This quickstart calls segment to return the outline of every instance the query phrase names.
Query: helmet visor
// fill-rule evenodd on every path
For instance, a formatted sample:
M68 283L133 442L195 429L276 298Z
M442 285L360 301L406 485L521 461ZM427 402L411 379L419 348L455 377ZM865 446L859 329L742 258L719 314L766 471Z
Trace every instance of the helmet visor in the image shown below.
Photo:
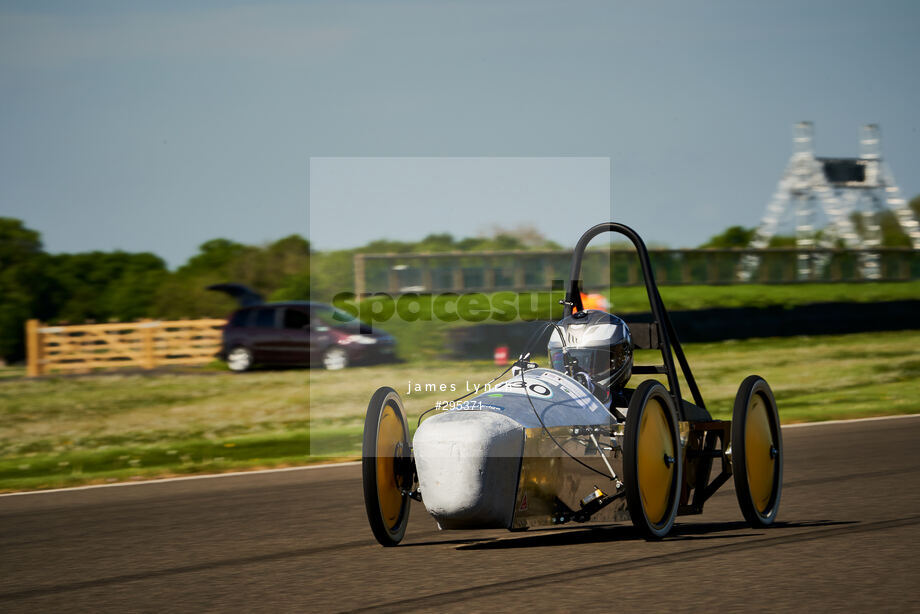
M582 371L588 373L598 384L602 380L619 371L631 358L631 351L627 342L617 344L610 348L569 348L566 353L578 364L575 368L576 372ZM566 372L566 366L562 349L554 349L549 352L550 363L555 370Z
M573 348L568 348L567 352L571 361L577 362L576 372L583 371L593 376L609 369L610 363L610 352L602 348L585 349ZM550 359L554 369L562 371L565 371L565 364L563 351L559 349L550 352Z

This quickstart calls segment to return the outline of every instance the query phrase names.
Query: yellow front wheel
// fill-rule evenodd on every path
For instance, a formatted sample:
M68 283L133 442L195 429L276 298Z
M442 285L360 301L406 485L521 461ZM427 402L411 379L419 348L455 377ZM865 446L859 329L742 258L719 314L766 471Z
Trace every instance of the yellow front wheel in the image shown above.
M776 403L772 392L766 381L759 376L753 375L743 380L736 397L733 413L731 443L733 472L737 498L744 517L753 528L760 528L772 524L778 511L781 496L783 469L783 452L781 432Z
M678 509L682 476L682 458L677 417L670 395L661 383L653 380L647 380L639 385L631 397L627 413L623 447L624 451L624 473L628 510L633 523L648 539L659 539L665 536L672 528Z
M384 387L377 390L369 403L364 429L362 453L362 468L365 506L370 526L377 541L384 546L395 546L403 539L407 527L410 504L407 492L411 487L412 475L407 418L398 393L391 388Z

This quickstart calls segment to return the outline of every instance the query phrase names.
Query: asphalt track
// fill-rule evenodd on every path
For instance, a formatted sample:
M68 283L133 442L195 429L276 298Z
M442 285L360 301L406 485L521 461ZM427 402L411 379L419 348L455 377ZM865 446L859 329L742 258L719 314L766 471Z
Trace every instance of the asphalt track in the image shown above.
M679 517L675 532L662 542L650 543L637 537L630 525L579 525L521 533L501 531L439 532L420 504L413 504L407 538L402 547L385 549L375 544L366 523L358 465L351 466L0 497L0 612L105 611L218 611L327 612L355 610L464 612L473 611L800 611L855 610L920 611L920 416L783 429L786 454L783 498L777 525L763 531L744 525L730 482L709 502L703 516Z

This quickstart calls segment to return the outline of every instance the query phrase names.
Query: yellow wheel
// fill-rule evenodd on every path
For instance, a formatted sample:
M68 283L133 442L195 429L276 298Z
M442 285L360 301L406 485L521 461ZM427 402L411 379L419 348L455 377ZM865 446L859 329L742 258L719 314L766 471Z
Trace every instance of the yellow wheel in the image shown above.
M736 397L733 414L731 442L733 473L737 496L742 513L750 525L755 528L768 526L774 521L779 507L782 485L783 461L781 432L775 399L769 386L763 378L752 374L742 382Z
M667 534L672 527L677 513L681 483L682 462L677 418L669 393L658 381L649 380L641 383L631 397L627 413L624 437L624 477L629 514L634 525L649 539L659 539Z
M408 492L412 486L411 459L409 455L409 436L407 420L399 395L392 388L384 387L377 390L369 403L364 430L362 454L362 469L365 504L369 522L374 535L378 542L385 546L396 546L405 535L410 506Z

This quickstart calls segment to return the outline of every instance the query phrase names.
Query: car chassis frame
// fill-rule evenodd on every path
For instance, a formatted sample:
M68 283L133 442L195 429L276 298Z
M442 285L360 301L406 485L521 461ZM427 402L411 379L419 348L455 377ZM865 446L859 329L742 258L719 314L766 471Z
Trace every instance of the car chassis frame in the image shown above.
M714 420L710 415L657 286L649 253L641 237L631 228L615 221L595 225L581 236L573 251L570 273L563 304L563 317L584 310L580 274L585 251L590 241L604 232L614 232L626 237L636 249L651 310L651 322L627 322L634 349L659 351L662 364L632 366L632 375L665 376L668 386L649 378L635 388L622 391L630 404L624 421L621 414L609 430L610 446L603 446L594 435L604 429L571 427L573 434L592 441L615 487L594 488L586 496L565 502L556 496L549 524L628 517L647 539L661 539L671 530L676 516L701 514L705 504L733 475L740 509L751 527L766 527L773 523L779 506L782 482L782 440L775 398L763 377L752 375L743 380L735 399L732 420ZM368 407L362 454L365 503L370 524L377 541L386 546L397 545L405 533L410 499L423 501L442 526L449 528L490 528L494 526L453 526L429 507L420 486L417 452L410 443L405 414L398 396L390 387L377 390ZM514 506L527 505L523 473L529 455L522 453L519 461L521 478ZM603 449L622 452L622 476L615 473ZM516 365L523 382L524 374L541 371L523 355ZM505 528L519 530L534 526L529 521L515 518ZM679 375L683 376L693 402L683 399ZM615 502L620 513L613 515L599 513ZM541 429L558 445L547 426L540 418ZM719 471L713 476L712 466L719 460ZM587 468L569 452L564 453ZM584 476L578 486L584 492ZM660 438L665 448L655 447Z

